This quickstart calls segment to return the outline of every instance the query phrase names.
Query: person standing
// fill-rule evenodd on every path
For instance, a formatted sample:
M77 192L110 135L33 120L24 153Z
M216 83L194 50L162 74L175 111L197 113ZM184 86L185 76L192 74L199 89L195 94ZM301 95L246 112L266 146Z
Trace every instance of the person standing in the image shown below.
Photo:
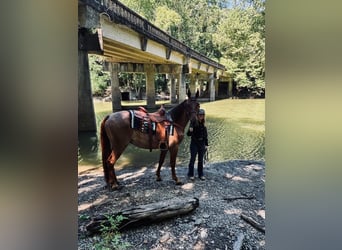
M188 176L190 180L194 180L194 164L198 154L198 166L197 168L198 172L198 176L201 180L205 180L203 169L203 160L205 152L208 146L208 138L207 129L205 125L205 109L199 109L196 120L190 124L189 128L187 132L187 136L191 136L190 149L190 155L191 153L190 161L188 167Z

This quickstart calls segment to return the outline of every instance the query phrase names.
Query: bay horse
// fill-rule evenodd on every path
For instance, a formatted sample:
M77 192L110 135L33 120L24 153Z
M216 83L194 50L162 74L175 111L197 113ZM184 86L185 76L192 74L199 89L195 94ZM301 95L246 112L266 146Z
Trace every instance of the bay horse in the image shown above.
M191 97L191 93L189 89L187 93L188 98L176 106L167 111L166 114L170 119L174 129L167 138L167 148L163 150L160 147L160 139L158 135L159 134L143 133L139 130L132 127L133 120L132 115L135 111L122 110L106 116L101 123L101 130L100 134L102 153L102 162L106 184L109 191L123 188L119 184L116 177L114 166L116 162L129 144L130 143L140 148L150 149L161 149L159 160L159 164L156 171L157 181L161 181L160 171L168 151L170 152L170 161L172 178L176 183L177 186L183 183L177 178L175 168L179 146L184 137L184 130L190 120L196 119L196 116L199 109L199 104L197 100L199 93L197 90L195 97Z

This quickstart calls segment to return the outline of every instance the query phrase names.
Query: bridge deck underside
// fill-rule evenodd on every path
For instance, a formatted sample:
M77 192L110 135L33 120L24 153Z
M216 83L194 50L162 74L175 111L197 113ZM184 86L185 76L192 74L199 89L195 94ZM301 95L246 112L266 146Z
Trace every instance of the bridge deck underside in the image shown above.
M119 63L142 63L163 64L172 64L172 62L162 58L133 47L105 38L103 38L103 46L104 54L108 59L108 61Z

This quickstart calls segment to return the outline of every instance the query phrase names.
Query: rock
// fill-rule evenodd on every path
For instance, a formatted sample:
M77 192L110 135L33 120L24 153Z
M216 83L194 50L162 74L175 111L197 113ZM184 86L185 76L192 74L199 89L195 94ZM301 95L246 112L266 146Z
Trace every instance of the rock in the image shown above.
M166 233L161 237L159 241L161 242L159 243L163 243L169 240L170 238L170 233L166 232L168 233Z
M196 226L203 224L202 223L202 219L197 219L194 224Z
M202 239L206 239L208 236L207 229L202 229L200 233L200 238Z

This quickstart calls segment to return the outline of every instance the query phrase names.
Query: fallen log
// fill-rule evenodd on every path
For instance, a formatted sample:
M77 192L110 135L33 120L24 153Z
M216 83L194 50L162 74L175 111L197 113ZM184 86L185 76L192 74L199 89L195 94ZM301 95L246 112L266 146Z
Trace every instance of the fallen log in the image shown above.
M265 228L258 223L256 221L244 214L241 214L240 217L251 225L259 231L263 233L265 233Z
M189 213L194 210L199 206L199 199L195 197L196 198L180 199L176 199L143 205L138 206L122 210L116 213L98 216L92 219L92 221L85 227L89 235L100 233L103 226L110 227L110 222L107 218L115 218L118 216L123 216L124 218L117 227L119 231L121 231L130 227L134 227L142 225L149 224L177 216L182 215Z
M229 202L232 201L240 199L250 199L248 200L252 199L256 199L255 198L254 196L236 196L232 197L227 197L222 199L225 200Z

